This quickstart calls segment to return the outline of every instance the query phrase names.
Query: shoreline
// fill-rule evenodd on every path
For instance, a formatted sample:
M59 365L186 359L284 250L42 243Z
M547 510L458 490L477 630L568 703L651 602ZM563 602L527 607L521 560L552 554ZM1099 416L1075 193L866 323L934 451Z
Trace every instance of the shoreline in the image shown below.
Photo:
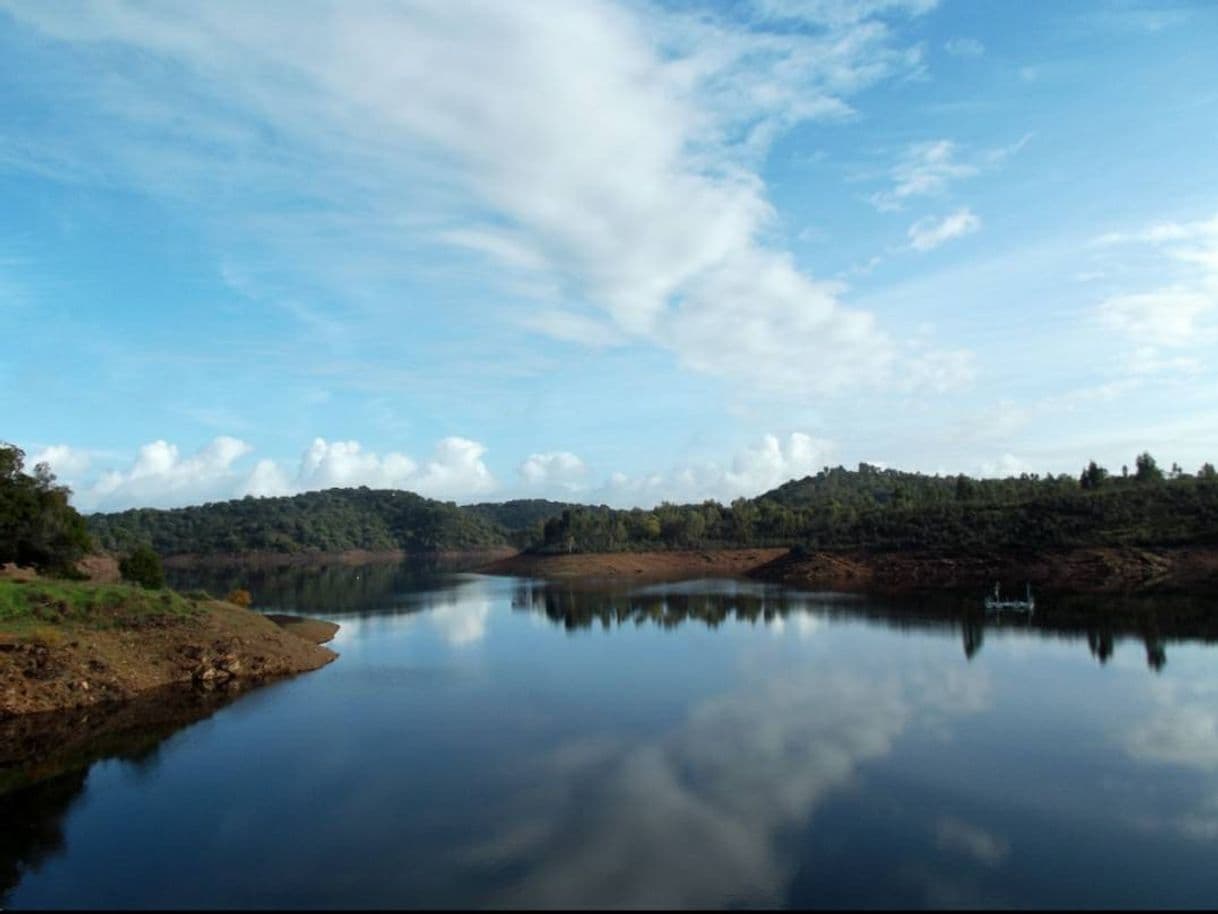
M633 580L641 582L653 582L701 577L730 577L747 576L756 570L776 561L790 551L784 547L684 550L641 552L543 554L519 552L476 568L476 572L495 575L533 577L558 580L579 578L591 584L601 580Z
M297 616L283 624L259 614L221 601L198 602L195 612L186 617L150 616L117 624L90 624L66 621L0 630L0 720L37 713L69 710L128 701L155 690L174 686L211 691L243 688L317 669L335 660L339 654L319 643L331 639L338 625Z
M308 552L284 553L265 551L253 551L241 553L183 553L163 557L163 564L168 569L220 569L236 567L256 568L307 567L398 563L410 560L431 560L443 562L478 564L511 556L518 551L510 547L489 547L484 549L466 550L441 550L414 552L399 549L387 550L369 550L357 549L332 552Z
M854 592L900 593L925 589L990 588L996 580L1010 586L1027 582L1034 587L1077 593L1122 593L1156 591L1218 591L1218 547L1189 547L1157 548L1097 547L1018 553L949 554L932 552L802 551L779 547L772 548L602 553L577 553L550 555L519 553L477 568L480 573L552 579L671 581L700 577L744 577L806 589Z

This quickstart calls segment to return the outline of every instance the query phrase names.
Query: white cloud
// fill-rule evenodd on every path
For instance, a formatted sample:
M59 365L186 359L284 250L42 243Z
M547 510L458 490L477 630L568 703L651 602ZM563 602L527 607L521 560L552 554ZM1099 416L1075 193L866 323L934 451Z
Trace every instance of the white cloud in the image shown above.
M985 53L985 46L981 41L968 37L958 37L947 40L944 45L945 50L951 55L959 57L982 57Z
M947 241L974 233L981 228L981 220L967 207L963 207L939 219L930 216L919 220L909 227L908 234L912 248L919 251L926 251L936 248Z
M1218 301L1210 292L1179 286L1172 286L1150 292L1113 296L1101 303L1097 310L1098 316L1105 325L1135 340L1163 346L1182 346L1196 341L1200 332L1199 319L1214 309Z
M998 167L1022 150L1032 139L1033 134L1028 133L1009 145L977 150L963 151L953 140L943 139L911 143L886 175L891 183L889 188L872 194L868 199L875 208L883 212L900 211L911 198L942 195L957 181L975 176Z
M234 486L239 477L234 464L251 451L251 447L240 439L221 435L192 455L184 457L175 445L161 439L141 446L135 459L125 471L111 470L104 472L94 483L78 490L76 501L85 509L103 505L141 506L181 504L227 498L235 495Z
M912 143L891 171L892 186L890 190L873 194L870 199L874 206L881 211L898 210L909 197L940 194L953 180L975 176L979 171L978 166L958 160L956 144L949 139Z
M26 458L26 467L27 471L42 463L46 463L61 482L70 483L89 469L91 462L90 454L86 451L73 448L67 445L60 444L46 447Z
M566 305L525 319L525 325L568 341L598 345L606 334L583 310L593 308L618 335L667 349L687 368L794 395L893 382L900 355L873 316L844 304L841 285L816 280L797 268L788 253L765 240L776 218L756 168L777 134L801 121L850 115L848 97L886 78L920 71L919 48L900 46L882 17L919 15L934 4L920 0L765 2L743 20L713 11L696 14L603 2L461 3L437 0L394 7L318 4L305 16L288 7L224 4L142 4L118 1L69 11L52 5L15 6L13 15L61 41L118 44L178 65L188 86L164 87L160 68L130 68L95 99L106 115L76 142L86 172L132 183L146 191L205 198L220 172L230 184L258 189L249 199L274 199L264 188L311 195L321 215L254 212L225 224L256 224L275 245L312 237L304 269L327 270L346 292L356 285L331 240L338 230L382 269L393 270L405 237L474 249L507 266L505 288L521 291L520 274L535 274L548 299L559 289ZM975 173L976 166L955 161L949 141L916 146L911 162L897 168L894 198L937 191L949 180ZM263 146L269 133L287 139L294 155ZM297 305L297 319L325 320L314 309ZM224 201L242 197L226 183ZM813 27L790 29L792 17Z
M740 496L753 497L792 479L814 474L827 464L835 449L833 442L796 432L783 439L773 434L766 434L757 445L740 450L726 466L713 461L693 462L664 472L632 477L621 473L613 473L599 492L609 503L627 506L651 505L663 500L695 502L710 499L726 502Z
M1007 453L1001 456L995 461L987 461L982 463L980 467L980 476L987 478L1008 478L1035 471L1034 466L1027 461L1013 454Z
M481 443L458 437L441 439L430 458L420 463L397 451L380 454L365 450L357 440L328 442L319 436L304 452L294 475L278 462L264 457L246 472L237 464L252 452L252 446L238 439L221 435L192 456L183 456L176 445L160 440L141 446L134 461L125 469L107 469L90 482L76 487L74 503L83 510L116 510L129 507L171 507L246 496L277 496L328 488L360 486L407 489L429 497L465 499L492 491L497 484L482 459L486 449ZM59 453L70 459L72 449L60 446Z
M1208 319L1218 307L1218 220L1218 216L1211 219L1191 222L1160 222L1135 232L1109 232L1095 239L1092 244L1098 248L1115 247L1141 249L1151 255L1154 269L1173 281L1153 289L1111 295L1096 307L1095 314L1102 324L1138 342L1144 355L1148 346L1181 347L1213 341L1218 334L1218 328ZM1177 360L1135 357L1135 364L1146 370L1168 367L1190 370Z
M420 465L404 453L392 452L382 455L364 450L358 441L336 441L331 443L319 437L305 451L291 488L297 491L364 485L375 488L393 488L408 489L430 497L463 498L491 491L496 486L493 477L482 460L487 448L479 443L462 437L447 437L438 443L431 458Z
M439 497L458 498L490 492L496 487L496 481L482 460L487 448L478 442L459 437L446 437L439 442L432 457L423 464L411 486L421 493Z
M588 470L583 461L575 454L564 451L532 454L519 466L519 474L525 485L530 488L551 490L558 489L570 492L578 491L585 486Z

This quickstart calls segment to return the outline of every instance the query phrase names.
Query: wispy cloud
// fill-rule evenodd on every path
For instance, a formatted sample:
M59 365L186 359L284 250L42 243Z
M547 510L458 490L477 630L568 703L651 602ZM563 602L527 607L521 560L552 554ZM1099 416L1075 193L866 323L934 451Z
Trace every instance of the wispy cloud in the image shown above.
M943 195L952 184L981 174L1000 165L1023 149L1033 137L1029 132L1010 145L978 150L965 150L949 138L910 143L887 174L891 186L887 189L873 193L868 199L876 209L885 212L901 210L913 198Z
M940 218L928 217L919 220L909 227L908 232L911 247L919 251L929 251L952 239L958 238L977 232L981 226L981 220L966 206Z
M307 8L226 4L150 6L119 0L82 9L5 4L15 17L61 42L128 48L120 77L98 85L90 110L101 113L78 127L64 178L118 182L223 210L226 232L246 230L266 257L287 245L296 264L371 316L364 332L391 339L398 296L378 294L376 281L423 262L428 244L472 249L539 283L510 285L512 292L556 288L575 311L546 301L543 315L517 323L574 342L595 344L601 336L580 314L592 307L623 337L671 351L680 365L766 390L804 393L889 383L899 375L899 352L873 316L848 306L839 285L809 276L766 237L775 215L756 165L777 134L804 120L850 116L849 97L879 81L919 70L922 52L896 40L884 17L919 15L933 3L758 3L744 19L595 2L522 4L427 2L400 7L314 3ZM897 197L924 192L976 170L933 143L892 192ZM292 302L299 320L326 321L310 304ZM180 78L167 86L159 68L138 63L156 59ZM58 137L47 136L46 148L64 151ZM812 362L815 373L788 367ZM812 27L791 30L793 17Z
M1211 219L1188 222L1159 222L1131 232L1108 232L1094 239L1091 246L1102 249L1115 247L1140 252L1149 252L1158 272L1171 280L1162 286L1110 295L1096 307L1095 314L1102 324L1145 346L1183 347L1211 342L1218 336L1218 327L1209 319L1218 307L1218 215Z

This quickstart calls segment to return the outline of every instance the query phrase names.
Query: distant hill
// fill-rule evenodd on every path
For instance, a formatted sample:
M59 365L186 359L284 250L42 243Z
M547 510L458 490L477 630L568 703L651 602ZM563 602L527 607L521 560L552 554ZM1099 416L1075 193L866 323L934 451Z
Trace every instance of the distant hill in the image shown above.
M601 552L753 546L793 546L822 549L983 551L1102 546L1156 546L1218 543L1218 475L1208 463L1194 476L1176 467L1164 474L1147 453L1138 456L1136 472L1113 477L1092 462L1079 476L1030 474L1002 479L928 475L861 465L855 471L837 467L780 486L753 499L623 510L536 499L459 506L396 490L336 489L287 497L243 499L174 510L142 509L88 517L89 530L102 548L123 553L144 542L164 555L270 551L283 553L399 549L412 552L470 549L509 545L541 552Z
M254 551L293 552L337 552L354 549L424 551L477 548L506 545L506 531L491 520L447 502L428 499L406 491L366 489L362 487L311 492L293 496L241 499L170 510L136 509L110 514L94 514L87 518L89 530L101 548L124 553L143 542L165 556L187 553L208 554Z
M1195 476L1176 467L1164 474L1148 454L1141 454L1135 472L1113 476L1091 462L1079 476L1026 474L1000 480L903 472L860 464L857 470L827 467L815 475L791 481L753 499L737 499L727 506L712 502L690 505L662 504L650 510L571 509L546 522L527 547L539 552L614 551L749 546L790 546L824 550L937 550L951 552L1008 551L1105 546L1218 545L1218 473L1207 462Z

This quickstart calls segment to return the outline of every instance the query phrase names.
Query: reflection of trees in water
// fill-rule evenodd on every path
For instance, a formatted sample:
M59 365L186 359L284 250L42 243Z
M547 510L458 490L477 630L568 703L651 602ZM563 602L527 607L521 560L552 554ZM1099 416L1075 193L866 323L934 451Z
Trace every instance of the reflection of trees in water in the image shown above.
M9 893L17 886L26 873L35 871L64 848L63 823L74 802L84 789L88 769L79 769L0 798L0 818L5 824L0 830L0 904L7 906Z
M96 762L116 757L147 770L157 766L163 741L188 725L210 716L237 696L238 691L201 692L185 688L162 689L127 703L45 714L25 715L0 721L0 858L0 905L28 872L35 871L64 847L63 824L75 801L82 795L90 767Z
M436 585L445 574L464 569L467 561L434 556L425 556L398 562L386 562L357 565L309 565L276 567L236 566L213 568L167 569L170 586L183 591L201 589L220 597L240 586L250 591L257 609L307 613L355 613L416 607L412 596L421 589Z
M667 629L676 628L690 619L714 629L730 618L754 623L760 620L768 623L786 616L795 608L802 608L803 601L792 602L783 592L776 590L754 589L699 592L679 589L669 590L651 588L641 591L597 591L578 588L564 588L533 582L522 582L513 590L512 609L539 612L569 630L587 628L597 623L603 628L630 623L637 625L651 623Z
M960 632L965 656L971 661L982 649L987 631L1020 630L1067 640L1085 640L1092 655L1103 665L1111 658L1117 643L1133 637L1144 642L1148 667L1157 672L1166 665L1166 639L1218 641L1218 629L1210 600L1193 596L1105 597L1105 606L1096 607L1096 597L1064 597L1032 616L985 614L971 595L945 594L915 596L904 599L799 593L755 584L700 591L692 587L595 589L524 580L513 589L513 609L536 612L569 630L601 626L653 624L668 630L689 622L716 628L726 620L772 623L796 612L830 620L862 619L900 631L932 630Z

